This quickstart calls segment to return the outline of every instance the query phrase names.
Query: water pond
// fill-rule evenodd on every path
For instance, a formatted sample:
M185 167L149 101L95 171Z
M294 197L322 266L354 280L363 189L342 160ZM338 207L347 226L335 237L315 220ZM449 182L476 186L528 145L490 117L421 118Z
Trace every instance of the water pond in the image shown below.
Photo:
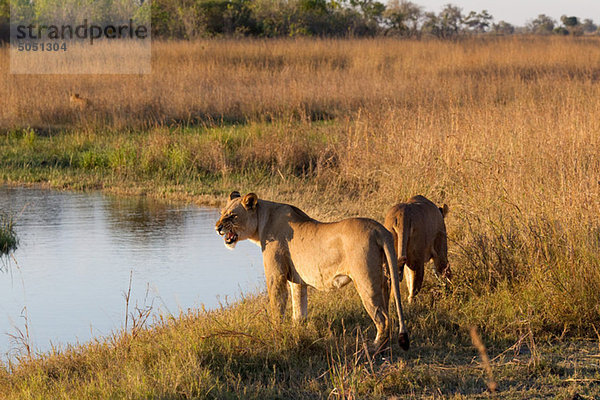
M125 325L126 305L125 294L130 292L129 311L151 307L153 315L178 315L180 311L199 307L214 308L240 298L243 293L260 291L265 287L261 252L256 245L246 241L238 243L234 251L228 250L213 228L219 214L217 209L167 204L143 198L118 198L98 193L63 192L32 188L0 187L0 209L16 216L16 228L20 243L12 258L0 260L0 355L9 356L23 347L13 337L28 328L30 344L35 351L47 351L56 346L86 342L92 338L106 336Z

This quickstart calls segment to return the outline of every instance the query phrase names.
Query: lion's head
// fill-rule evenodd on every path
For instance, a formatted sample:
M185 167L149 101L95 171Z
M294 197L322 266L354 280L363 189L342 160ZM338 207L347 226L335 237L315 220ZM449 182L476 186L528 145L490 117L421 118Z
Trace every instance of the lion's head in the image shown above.
M225 244L228 248L233 249L238 241L247 239L255 236L258 228L257 214L256 212L258 201L258 196L252 192L242 197L239 192L235 191L230 194L228 203L221 211L221 218L215 223L215 228L218 233L223 236Z

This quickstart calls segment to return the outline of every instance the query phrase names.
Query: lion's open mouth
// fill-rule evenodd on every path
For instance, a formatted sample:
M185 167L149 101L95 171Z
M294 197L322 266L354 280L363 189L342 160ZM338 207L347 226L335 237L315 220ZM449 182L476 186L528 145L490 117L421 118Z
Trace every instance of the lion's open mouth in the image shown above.
M225 235L224 240L227 245L233 244L238 240L238 236L235 232L231 231L230 231Z

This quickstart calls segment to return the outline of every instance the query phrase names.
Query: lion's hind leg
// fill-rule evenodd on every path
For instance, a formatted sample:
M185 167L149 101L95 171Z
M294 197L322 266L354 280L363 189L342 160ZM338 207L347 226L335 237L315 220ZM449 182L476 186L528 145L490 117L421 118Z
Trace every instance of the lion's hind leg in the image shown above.
M424 275L424 262L420 260L418 261L410 262L404 270L404 275L406 280L408 292L408 304L412 303L413 300L420 290L422 286Z
M387 301L384 300L383 292L377 286L383 284L383 279L379 279L378 282L360 283L355 281L355 285L364 307L376 326L377 333L374 344L378 347L385 343L389 336L388 324L389 320L388 313Z
M447 238L446 233L447 232L443 231L438 233L433 244L434 250L433 254L434 266L435 275L444 277L449 280L451 280L452 276L451 270L448 262L447 249Z

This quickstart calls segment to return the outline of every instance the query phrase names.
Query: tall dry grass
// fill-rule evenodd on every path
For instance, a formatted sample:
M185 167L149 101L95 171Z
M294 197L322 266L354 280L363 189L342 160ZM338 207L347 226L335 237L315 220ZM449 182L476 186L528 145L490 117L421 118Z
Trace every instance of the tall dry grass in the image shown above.
M378 40L307 40L155 42L153 46L153 74L146 75L8 75L8 46L0 49L1 68L0 95L3 111L0 117L0 126L60 127L75 124L92 124L104 126L149 126L159 123L170 124L174 122L266 120L275 117L305 117L317 119L349 116L360 109L377 110L393 107L411 113L462 105L477 104L478 108L501 105L505 101L526 99L541 89L540 97L560 95L561 88L547 89L543 83L554 86L558 79L584 85L594 82L600 75L596 38L512 38L459 42ZM69 95L73 91L94 102L94 107L84 114L70 107Z

